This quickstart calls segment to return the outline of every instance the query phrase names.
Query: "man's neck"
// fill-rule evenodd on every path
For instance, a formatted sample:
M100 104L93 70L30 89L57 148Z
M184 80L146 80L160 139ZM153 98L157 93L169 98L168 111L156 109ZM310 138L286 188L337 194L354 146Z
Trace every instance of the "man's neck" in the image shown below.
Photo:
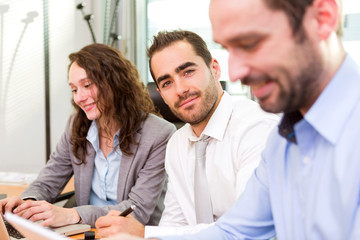
M341 66L345 58L346 54L340 39L334 32L323 46L323 50L325 49L327 50L323 51L324 57L323 55L325 65L325 69L319 77L320 84L317 92L312 96L307 105L299 109L299 110L303 116L308 112L312 105L313 105L334 76Z
M219 104L224 93L224 91L222 91L219 95L219 96L216 102L214 107L213 108L209 113L206 118L202 121L200 123L191 125L191 127L196 136L199 137L203 131L206 127L209 121L213 114L216 110Z

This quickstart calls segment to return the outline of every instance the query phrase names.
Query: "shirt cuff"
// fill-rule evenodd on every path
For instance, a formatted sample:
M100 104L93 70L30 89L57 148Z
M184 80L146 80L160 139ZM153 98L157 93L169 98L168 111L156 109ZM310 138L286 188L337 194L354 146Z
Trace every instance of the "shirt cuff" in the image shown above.
M23 200L31 200L38 201L38 198L34 196L27 196L25 197L20 198Z
M225 239L221 231L216 225L213 225L201 231L194 234L180 235L182 236L177 235L169 236L165 236L158 238L161 240L206 240L213 239L220 240Z

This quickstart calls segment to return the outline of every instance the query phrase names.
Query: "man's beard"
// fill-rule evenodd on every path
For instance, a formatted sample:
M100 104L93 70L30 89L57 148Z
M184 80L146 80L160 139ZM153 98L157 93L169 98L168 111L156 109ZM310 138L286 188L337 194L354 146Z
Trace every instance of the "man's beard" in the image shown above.
M198 124L205 120L212 111L215 106L218 97L218 93L214 77L211 74L212 81L202 94L200 91L195 91L189 92L179 97L178 101L174 104L174 108L170 108L173 114L183 121L192 125ZM180 106L183 101L192 97L197 97L202 98L201 106L200 106L199 110L190 114L183 114L175 110ZM184 109L188 112L194 109L193 105Z
M262 74L254 76L249 76L241 80L243 84L249 84L263 80L274 82L278 86L279 90L274 103L266 104L266 98L259 99L259 103L263 110L274 113L285 112L292 112L303 108L311 103L317 95L321 83L319 77L324 67L324 65L320 55L309 40L305 39L302 43L298 43L295 47L293 55L296 61L293 69L285 68L283 67L278 70L278 77L271 76L268 74Z

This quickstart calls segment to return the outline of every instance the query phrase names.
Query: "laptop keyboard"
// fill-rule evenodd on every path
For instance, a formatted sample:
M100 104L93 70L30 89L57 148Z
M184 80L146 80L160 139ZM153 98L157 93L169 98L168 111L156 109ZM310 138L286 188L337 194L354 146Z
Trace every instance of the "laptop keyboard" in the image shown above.
M17 239L21 239L25 237L23 236L22 236L20 232L19 232L13 227L4 219L4 223L8 232L9 236L14 238Z

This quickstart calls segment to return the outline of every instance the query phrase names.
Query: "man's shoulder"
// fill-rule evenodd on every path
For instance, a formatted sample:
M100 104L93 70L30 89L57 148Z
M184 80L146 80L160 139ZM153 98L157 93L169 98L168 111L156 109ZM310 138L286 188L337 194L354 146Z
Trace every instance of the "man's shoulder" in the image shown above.
M183 146L184 141L188 140L191 132L191 127L189 123L186 123L186 124L177 130L175 132L172 136L169 141L169 144L175 144L182 143Z
M278 115L271 113L265 112L265 111L261 109L260 105L256 102L252 100L245 98L241 98L234 102L234 105L232 115L232 121L238 121L244 123L252 124L255 122L266 122L270 124L276 125L279 122L280 118Z

